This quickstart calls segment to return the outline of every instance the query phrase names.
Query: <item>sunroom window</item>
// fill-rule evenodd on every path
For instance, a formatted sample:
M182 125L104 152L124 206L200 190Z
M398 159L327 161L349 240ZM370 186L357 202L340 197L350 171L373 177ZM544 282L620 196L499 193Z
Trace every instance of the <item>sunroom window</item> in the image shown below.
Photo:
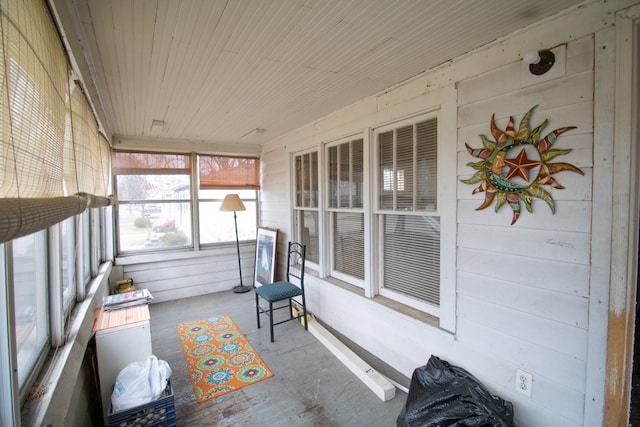
M24 391L23 386L29 381L29 376L34 374L36 365L42 362L42 357L48 348L49 338L49 311L47 277L47 248L46 231L42 231L11 241L12 255L14 313L18 379L19 387Z
M365 255L364 244L365 233L364 226L364 209L363 205L364 191L364 184L363 175L364 169L363 138L338 143L327 147L328 205L328 214L331 227L330 239L331 257L331 275L362 286L365 274L364 259Z
M228 212L221 212L219 209L225 196L230 193L238 194L244 205L245 211L236 211L238 240L255 240L257 227L257 198L259 186L259 158L239 157L216 155L198 155L198 173L199 181L197 194L199 213L199 237L201 245L223 242L235 241L235 224Z
M307 261L318 264L320 260L319 252L320 248L320 235L318 191L318 151L312 151L307 153L299 154L294 156L295 180L294 189L295 193L294 202L294 235L297 240L306 246L306 257Z
M191 179L191 156L187 154L175 154L120 152L114 152L112 161L119 206L117 212L118 246L119 252L178 248L192 246Z
M377 226L379 241L378 257L379 261L380 294L420 308L436 315L440 304L440 262L441 218L438 212L438 169L438 119L434 116L405 122L379 129L375 132L377 147L377 171L378 175L377 196Z

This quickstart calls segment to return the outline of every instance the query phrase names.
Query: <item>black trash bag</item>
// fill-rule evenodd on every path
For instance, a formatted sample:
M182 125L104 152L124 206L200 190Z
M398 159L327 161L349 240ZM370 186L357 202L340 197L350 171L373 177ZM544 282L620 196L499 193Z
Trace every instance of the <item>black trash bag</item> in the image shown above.
M426 366L418 368L413 373L407 400L404 407L397 418L397 427L439 426L474 427L486 426L497 427L514 427L512 403L490 394L480 382L464 369L451 365L435 356L431 356Z

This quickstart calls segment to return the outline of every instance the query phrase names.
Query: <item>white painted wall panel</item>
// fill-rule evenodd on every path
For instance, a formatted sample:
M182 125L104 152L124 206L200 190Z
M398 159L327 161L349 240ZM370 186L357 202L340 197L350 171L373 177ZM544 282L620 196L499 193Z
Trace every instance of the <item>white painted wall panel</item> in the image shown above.
M459 106L458 117L458 127L464 127L475 124L489 123L490 115L494 113L498 125L502 130L506 126L509 116L514 116L516 128L525 112L535 105L545 106L533 114L532 121L535 126L541 122L540 117L544 117L544 110L569 105L576 104L593 99L593 72L584 72L579 74L566 77L555 81L545 82L538 85L529 87L512 94L508 98L494 97L471 104ZM568 124L557 125L557 127L568 125ZM459 91L463 90L459 86Z
M533 205L533 214L524 213L512 227L529 229L535 227L541 230L559 230L586 233L590 232L591 226L591 201L570 201L554 197L557 203L556 213L554 215L545 203L536 201ZM459 223L491 226L506 225L511 222L512 210L508 207L504 207L496 214L493 205L482 210L475 210L481 203L483 198L458 201Z
M559 417L566 417L566 423L580 423L584 405L589 318L589 283L591 252L591 212L593 149L593 37L587 37L567 45L564 76L521 88L514 76L522 64L513 64L459 84L459 143L458 172L469 171L461 179L470 177L475 172L465 163L478 160L466 152L464 141L473 148L481 147L480 132L492 139L490 124L491 114L496 113L496 126L504 130L511 115L517 130L525 111L534 105L539 105L531 117L530 126L534 128L549 119L542 135L564 126L578 126L559 137L553 148L572 149L571 153L556 158L553 162L566 162L582 168L585 176L565 171L553 176L565 189L549 189L556 205L555 215L543 201L534 199L532 214L523 207L517 225L509 226L512 210L504 205L499 214L494 213L495 203L480 212L475 210L484 199L485 192L471 197L472 185L458 184L458 239L458 338L475 344L476 348L489 352L534 375L532 403L541 407L553 407L557 418L552 425L566 425ZM562 408L555 405L556 399L562 399ZM486 87L496 89L491 97Z
M458 272L458 292L474 299L535 315L550 320L585 329L588 327L588 298L564 293L533 286L525 285L511 281L507 278L501 279L477 275L465 272Z
M238 257L235 245L203 250L198 253L186 253L182 256L176 256L174 260L150 261L127 259L123 259L123 278L134 278L134 285L138 288L147 288L153 296L155 302L169 301L175 299L227 290L239 285ZM243 281L245 285L253 283L255 255L255 244L249 244L241 243L241 261Z
M476 322L487 327L514 337L524 339L532 343L548 349L550 354L556 351L566 355L580 359L585 358L586 342L586 330L546 319L539 316L525 313L518 310L473 299L463 295L459 295L458 302L458 310L459 316ZM514 364L519 361L513 360Z
M559 146L566 145L562 148L577 148L574 144L568 145L565 139L593 133L593 101L589 100L582 102L550 108L545 104L540 104L534 99L532 104L528 105L524 111L514 111L508 114L514 117L515 124L517 125L526 111L535 105L539 105L532 115L531 123L534 127L539 125L546 119L550 120L545 130L545 135L555 129L566 126L573 126L577 128L563 134L556 142ZM458 128L458 151L465 151L465 143L474 148L481 146L482 142L479 135L483 134L491 138L490 123L491 116L494 111L485 110L485 120L478 123ZM496 119L496 123L502 130L506 126L508 118ZM593 142L588 143L580 142L580 147L584 148ZM507 98L503 102L510 102Z
M518 277L518 283L580 296L589 296L589 267L577 264L568 264L555 261L524 258L503 253L499 258L496 254L483 251L467 249L462 247L458 249L457 258L458 271L463 271L496 278L507 277Z
M507 361L517 358L518 362L517 367L535 372L543 372L547 382L554 381L563 387L571 390L576 393L582 393L585 385L585 361L558 352L553 355L553 363L549 363L551 359L548 350L523 338L514 337L507 334L466 319L462 317L459 322L459 328L457 333L458 339L473 347L475 352L482 352L491 357Z
M525 262L529 259L552 260L585 265L589 265L590 247L589 234L585 233L566 232L557 230L537 230L499 226L491 227L479 227L474 225L458 224L458 246L467 248L481 250L493 254L498 258L504 253L523 257L522 262Z

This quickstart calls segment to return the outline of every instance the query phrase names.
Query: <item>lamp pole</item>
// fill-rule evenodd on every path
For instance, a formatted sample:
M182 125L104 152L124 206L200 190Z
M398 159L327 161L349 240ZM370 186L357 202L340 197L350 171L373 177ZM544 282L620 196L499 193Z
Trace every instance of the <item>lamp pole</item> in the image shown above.
M242 277L241 262L239 244L238 231L237 222L236 211L234 211L234 220L236 236L236 243L237 249L238 263L240 279L240 285L233 288L234 293L244 293L250 291L251 287L243 285Z
M250 286L244 286L242 278L241 260L239 244L237 217L237 211L244 211L246 208L238 194L227 194L224 199L219 209L221 211L233 211L236 240L236 244L238 260L238 264L240 279L240 285L233 287L234 293L244 293L249 291L254 287Z

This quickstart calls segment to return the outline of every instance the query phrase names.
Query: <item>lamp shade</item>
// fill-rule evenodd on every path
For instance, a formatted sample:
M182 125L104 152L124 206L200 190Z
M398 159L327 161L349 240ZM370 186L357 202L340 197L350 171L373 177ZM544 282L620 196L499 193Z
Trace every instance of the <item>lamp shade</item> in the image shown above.
M227 194L224 199L219 209L221 211L242 211L246 210L244 205L238 194Z

